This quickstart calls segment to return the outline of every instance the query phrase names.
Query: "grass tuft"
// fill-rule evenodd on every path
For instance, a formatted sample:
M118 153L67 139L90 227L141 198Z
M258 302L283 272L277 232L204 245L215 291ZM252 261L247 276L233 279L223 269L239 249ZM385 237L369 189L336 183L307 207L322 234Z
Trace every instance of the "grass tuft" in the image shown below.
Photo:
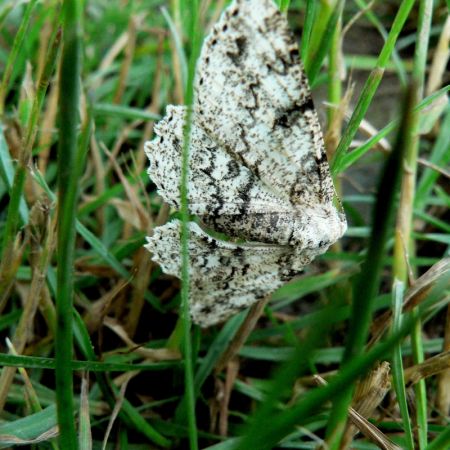
M181 212L163 203L147 173L144 142L153 138L155 123L164 116L167 104L193 104L196 62L202 41L229 2L186 0L131 2L116 0L49 2L5 0L0 6L0 320L0 447L23 446L41 448L174 448L249 449L293 448L366 449L372 448L441 450L449 448L450 272L447 180L450 139L449 78L446 72L450 23L445 2L403 0L399 2L280 0L276 2L295 32L309 79L335 181L350 226L343 240L307 267L304 273L255 306L206 331L192 325L188 312L189 284L189 219L188 192L191 114L189 107L184 133ZM155 228L174 218L182 219L183 282L164 274L143 247ZM373 385L373 374L383 367L383 387ZM407 101L400 95L413 80Z

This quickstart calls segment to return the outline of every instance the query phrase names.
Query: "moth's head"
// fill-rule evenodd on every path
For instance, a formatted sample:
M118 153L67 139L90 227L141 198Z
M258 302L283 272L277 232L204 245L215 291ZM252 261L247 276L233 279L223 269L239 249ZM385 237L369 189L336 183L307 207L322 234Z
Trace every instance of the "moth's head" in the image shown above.
M303 251L314 256L324 253L332 243L333 244L342 237L347 228L346 217L331 204L319 204L319 205L303 208L299 210L301 226L295 227L292 239L291 241L295 243L301 253Z

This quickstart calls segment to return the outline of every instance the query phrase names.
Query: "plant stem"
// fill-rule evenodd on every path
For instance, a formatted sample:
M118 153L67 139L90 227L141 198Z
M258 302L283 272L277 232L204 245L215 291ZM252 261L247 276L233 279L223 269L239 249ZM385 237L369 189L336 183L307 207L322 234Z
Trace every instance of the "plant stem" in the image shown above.
M75 244L75 223L78 192L78 179L80 175L80 158L77 151L77 129L79 122L80 79L81 69L81 20L82 4L81 0L66 0L63 5L63 48L61 66L59 93L60 135L58 151L58 204L57 243L57 287L56 302L57 326L55 343L57 412L60 435L59 439L61 448L69 450L77 449L78 443L76 435L74 416L73 383L71 362L73 350L73 286L74 282L73 271Z
M385 254L385 248L391 227L391 223L395 210L395 200L402 174L403 156L411 138L412 107L415 103L416 90L414 86L409 89L404 105L402 121L398 134L396 143L387 161L378 186L376 202L373 213L372 230L368 251L359 275L354 282L352 311L349 327L349 334L344 353L342 365L343 369L354 359L359 357L363 351L367 339L373 308L373 303L378 291L380 276L383 267ZM352 394L352 386L349 386L334 403L327 429L327 433L330 449L338 449L347 418L347 413Z
M31 14L38 0L31 0L28 4L25 9L24 15L17 33L15 37L12 49L8 57L0 86L0 118L3 118L5 103L5 99L15 64L17 61L17 57L24 41L28 27L31 18Z
M311 33L313 26L316 12L317 4L316 0L307 0L306 4L306 8L304 24L301 41L301 57L305 68L308 63L310 44Z
M346 153L370 105L384 74L385 68L395 47L395 44L414 3L414 0L403 0L401 4L383 48L378 58L376 66L369 76L364 86L354 111L332 160L331 169L333 174L339 173L342 169L342 158Z
M411 131L412 137L406 149L404 165L404 170L396 229L394 248L394 262L393 271L394 279L406 284L408 279L408 258L414 255L414 242L412 238L412 227L419 143L419 115L417 111L412 111ZM418 28L413 69L413 76L417 89L417 96L415 106L423 98L426 66L426 60L431 24L433 0L421 0L419 8ZM418 439L419 448L423 450L427 445L427 406L425 381L422 380L415 385ZM411 331L414 364L418 364L424 361L423 346L421 333L422 329L420 320Z
M404 429L406 445L408 450L414 449L414 441L408 408L403 367L401 344L400 342L395 346L392 358L392 367L393 383L402 419ZM402 311L405 286L403 282L396 279L393 284L392 293L392 308L393 312L392 329L392 334L396 333L400 329L402 321Z
M182 153L182 165L180 195L180 210L182 227L181 232L181 248L182 258L181 279L182 283L181 292L183 335L183 343L186 407L189 437L190 449L194 450L198 448L197 428L196 424L195 397L192 344L191 335L191 322L189 308L189 213L188 196L190 135L192 120L192 106L194 98L194 85L196 62L199 54L200 34L198 30L198 0L190 0L189 9L191 13L189 30L191 50L189 60L187 85L185 91L185 102L187 109L184 127L184 139Z

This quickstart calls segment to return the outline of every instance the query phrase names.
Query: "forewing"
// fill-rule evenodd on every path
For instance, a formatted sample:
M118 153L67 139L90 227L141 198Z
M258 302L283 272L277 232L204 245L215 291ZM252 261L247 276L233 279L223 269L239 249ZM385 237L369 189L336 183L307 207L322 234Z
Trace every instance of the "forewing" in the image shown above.
M235 0L224 13L204 43L197 67L195 111L195 121L214 142L218 144L285 200L296 204L311 205L331 203L334 191L324 150L322 135L307 81L299 57L298 46L285 18L271 0Z

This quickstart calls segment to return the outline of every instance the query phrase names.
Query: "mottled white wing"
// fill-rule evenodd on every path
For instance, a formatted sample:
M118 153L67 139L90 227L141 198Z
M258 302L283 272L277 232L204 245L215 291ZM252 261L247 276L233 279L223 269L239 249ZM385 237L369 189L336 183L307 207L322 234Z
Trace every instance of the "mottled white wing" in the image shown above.
M292 270L294 256L289 247L270 245L241 245L216 239L205 233L197 224L190 222L189 254L190 258L190 311L194 322L204 327L212 325L224 320L228 317L262 299L298 274L298 270ZM160 264L165 273L181 277L180 222L176 220L155 229L154 235L149 239L146 247L153 255L153 260ZM302 261L303 266L310 262L310 258L304 257Z
M322 135L307 81L299 57L298 46L285 18L278 10L272 0L234 0L221 17L204 43L197 66L195 113L194 120L212 140L250 170L283 200L304 205L331 204L334 191L324 150Z
M208 215L215 216L240 214L245 213L292 212L292 206L288 203L284 203L272 192L246 167L239 163L208 136L197 123L194 119L191 125L191 132L189 158L189 185L188 194L190 212L199 216ZM158 192L169 204L178 209L180 205L181 168L183 141L183 131L186 107L169 105L164 118L154 126L154 130L156 137L145 145L145 150L150 162L149 173L152 180L157 186Z
M200 216L205 224L214 230L247 240L295 246L298 251L317 249L316 254L322 253L329 245L340 237L344 229L341 216L331 204L325 203L294 205L280 198L249 169L212 140L194 120L191 127L188 198L190 212ZM186 108L181 106L168 106L166 116L155 127L156 138L146 144L145 149L150 162L149 175L157 186L158 192L169 204L178 209L180 205L181 161L183 142L183 128Z

